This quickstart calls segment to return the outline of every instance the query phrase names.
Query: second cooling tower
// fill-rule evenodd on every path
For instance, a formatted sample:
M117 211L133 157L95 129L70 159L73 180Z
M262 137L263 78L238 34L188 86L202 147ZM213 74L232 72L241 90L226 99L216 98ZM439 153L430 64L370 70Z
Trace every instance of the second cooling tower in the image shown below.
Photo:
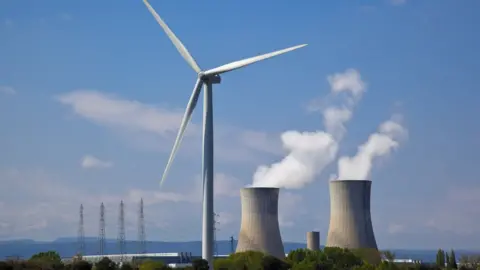
M272 188L257 187L253 188L241 188L241 204L242 208L241 219L241 225L236 252L253 251L258 251L283 259L285 256L284 248L280 232L278 218L278 210L279 188Z
M370 209L371 181L361 180L339 180L330 182L330 222L326 246L332 246L353 249L372 249L377 250L377 246L372 225Z

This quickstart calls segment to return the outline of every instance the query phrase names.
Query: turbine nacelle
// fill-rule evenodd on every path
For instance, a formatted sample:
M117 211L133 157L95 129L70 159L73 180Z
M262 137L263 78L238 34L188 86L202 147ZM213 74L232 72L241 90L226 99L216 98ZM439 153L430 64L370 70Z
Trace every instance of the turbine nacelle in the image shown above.
M215 74L211 75L207 75L202 71L198 73L198 79L205 83L214 84L220 84L221 82L221 78L220 76Z

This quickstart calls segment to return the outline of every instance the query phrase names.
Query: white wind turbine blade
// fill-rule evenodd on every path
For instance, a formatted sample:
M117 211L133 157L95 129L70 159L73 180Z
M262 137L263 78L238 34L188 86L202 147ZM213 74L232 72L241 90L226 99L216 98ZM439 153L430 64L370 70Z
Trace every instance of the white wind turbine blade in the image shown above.
M202 83L201 79L197 79L197 81L195 85L191 96L188 103L175 141L170 155L161 180L160 185L161 186L165 179L167 175L173 161L176 153L179 147L182 140L188 124L190 121L193 112L198 101L199 96L201 91Z
M163 29L182 56L194 70L198 73L201 71L200 67L199 67L194 59L186 48L182 43L170 29L168 26L161 18L152 7L147 0L143 0L143 1L149 10Z
M307 46L307 44L301 44L303 45L299 45L281 50L249 58L233 62L230 63L204 72L205 75L216 75L231 71L263 60L282 54L301 48Z

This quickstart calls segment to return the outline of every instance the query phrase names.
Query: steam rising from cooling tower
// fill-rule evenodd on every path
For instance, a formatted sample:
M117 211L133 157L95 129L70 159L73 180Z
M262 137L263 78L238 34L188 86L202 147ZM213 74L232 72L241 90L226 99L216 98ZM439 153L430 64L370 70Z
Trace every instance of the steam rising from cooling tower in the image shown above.
M309 183L328 165L336 158L338 150L338 144L341 140L346 132L345 125L351 118L354 106L358 102L365 91L366 85L361 79L359 72L353 69L348 69L343 73L338 73L327 77L331 90L330 94L326 99L313 101L308 109L311 111L321 111L326 131L303 132L295 131L290 131L284 132L281 136L283 147L288 151L288 155L280 161L269 166L265 165L259 166L253 176L253 186L257 187L300 188Z
M369 179L374 159L380 157L387 155L395 149L399 147L401 139L407 139L408 131L400 124L402 116L396 115L389 120L380 125L377 132L370 135L367 141L363 144L359 146L357 154L353 157L341 157L338 162L338 179L346 180Z
M371 219L370 207L371 181L361 180L338 180L334 181L330 181L330 222L326 246L354 249L360 249L370 251L370 260L379 260L379 256Z
M242 207L241 220L241 225L236 252L253 251L259 251L283 259L285 256L284 248L280 232L278 218L278 208L279 188L241 188L241 203Z

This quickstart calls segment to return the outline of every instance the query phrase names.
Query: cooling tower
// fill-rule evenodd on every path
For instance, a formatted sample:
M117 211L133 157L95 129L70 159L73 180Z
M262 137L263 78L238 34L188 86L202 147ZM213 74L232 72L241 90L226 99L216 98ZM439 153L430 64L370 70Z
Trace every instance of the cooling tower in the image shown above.
M376 261L380 259L371 221L370 205L371 185L371 181L361 180L338 180L330 182L330 222L326 246L329 246L362 250L368 258L369 261Z
M278 210L279 188L273 188L255 187L253 188L242 188L241 191L241 225L236 252L253 251L259 251L276 257L282 259L286 258L280 232L278 218Z
M307 232L307 249L312 250L319 250L320 248L320 236L319 232L315 231L310 231L312 232Z

